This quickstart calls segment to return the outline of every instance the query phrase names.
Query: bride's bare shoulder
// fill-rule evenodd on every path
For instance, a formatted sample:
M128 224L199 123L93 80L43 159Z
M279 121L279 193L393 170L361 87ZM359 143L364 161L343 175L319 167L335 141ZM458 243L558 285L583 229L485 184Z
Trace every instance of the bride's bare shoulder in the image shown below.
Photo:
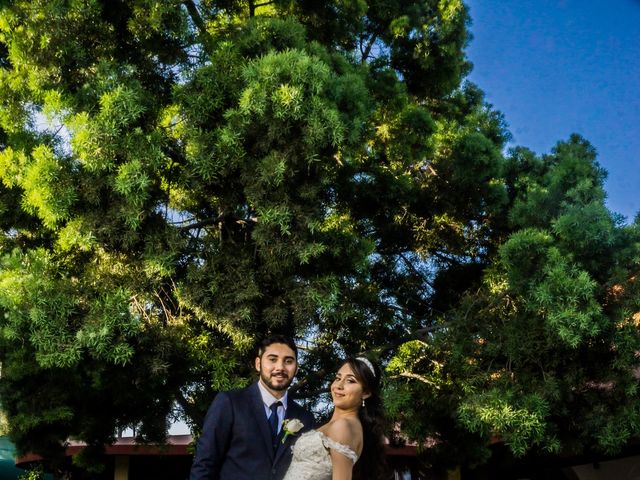
M353 448L358 446L362 440L362 427L358 418L343 417L330 422L321 429L324 434L335 442L350 446Z

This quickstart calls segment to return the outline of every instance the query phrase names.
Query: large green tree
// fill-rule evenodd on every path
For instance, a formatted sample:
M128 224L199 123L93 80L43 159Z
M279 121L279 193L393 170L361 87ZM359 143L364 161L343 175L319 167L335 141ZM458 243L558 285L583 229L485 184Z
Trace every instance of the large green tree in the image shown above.
M510 151L502 170L508 199L490 235L492 245L474 258L465 259L460 267L439 270L436 274L433 316L437 318L427 337L403 343L388 366L389 372L398 379L389 391L390 406L413 438L428 438L432 446L424 455L475 465L488 459L490 443L502 442L515 457L594 453L614 454L640 435L640 399L638 395L638 353L640 349L640 297L636 280L639 269L640 233L637 223L625 224L624 219L606 210L603 184L606 174L597 162L594 148L584 139L575 134L567 141L558 143L550 154L539 156L522 147Z
M524 149L502 154L509 137L502 116L487 104L477 86L462 82L470 67L464 56L469 15L460 0L213 1L175 0L4 1L0 14L0 356L0 400L18 449L53 454L67 437L81 438L98 449L121 427L137 424L141 439L160 439L172 414L181 416L196 428L214 392L247 383L252 368L245 361L258 338L274 330L296 335L304 347L304 368L295 394L312 404L320 398L338 355L368 351L390 366L387 386L389 413L414 439L436 438L435 452L452 461L481 461L488 437L499 434L518 455L535 447L555 451L592 444L613 450L634 434L636 333L634 275L638 265L637 226L625 226L604 208L603 176L590 145L574 137L542 159ZM572 401L582 407L583 422L571 424ZM628 420L609 424L604 412Z

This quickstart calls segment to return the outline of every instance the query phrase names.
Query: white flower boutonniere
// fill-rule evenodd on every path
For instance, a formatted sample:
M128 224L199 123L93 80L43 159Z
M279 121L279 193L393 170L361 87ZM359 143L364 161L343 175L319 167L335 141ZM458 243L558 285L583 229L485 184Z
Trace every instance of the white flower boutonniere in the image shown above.
M283 435L282 443L284 443L286 439L289 435L294 435L298 433L304 426L304 425L300 420L296 419L284 419L282 428L284 432L284 437Z

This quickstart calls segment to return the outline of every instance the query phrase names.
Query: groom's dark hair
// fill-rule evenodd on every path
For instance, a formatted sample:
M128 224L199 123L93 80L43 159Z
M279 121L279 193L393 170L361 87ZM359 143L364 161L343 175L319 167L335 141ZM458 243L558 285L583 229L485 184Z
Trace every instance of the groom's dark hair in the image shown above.
M257 356L261 357L267 347L273 344L278 343L284 344L290 347L293 351L297 361L298 353L297 346L292 338L286 335L280 334L273 334L264 338L258 345L257 352Z

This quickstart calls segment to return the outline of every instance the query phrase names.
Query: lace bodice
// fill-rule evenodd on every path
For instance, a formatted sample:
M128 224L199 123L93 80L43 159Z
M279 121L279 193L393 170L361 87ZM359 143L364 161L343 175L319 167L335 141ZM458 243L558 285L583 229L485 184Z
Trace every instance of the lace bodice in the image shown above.
M349 447L333 440L317 430L312 430L301 435L292 448L293 455L291 464L283 480L331 480L332 476L332 464L330 456L330 450L334 450L350 459L355 463L359 456Z

